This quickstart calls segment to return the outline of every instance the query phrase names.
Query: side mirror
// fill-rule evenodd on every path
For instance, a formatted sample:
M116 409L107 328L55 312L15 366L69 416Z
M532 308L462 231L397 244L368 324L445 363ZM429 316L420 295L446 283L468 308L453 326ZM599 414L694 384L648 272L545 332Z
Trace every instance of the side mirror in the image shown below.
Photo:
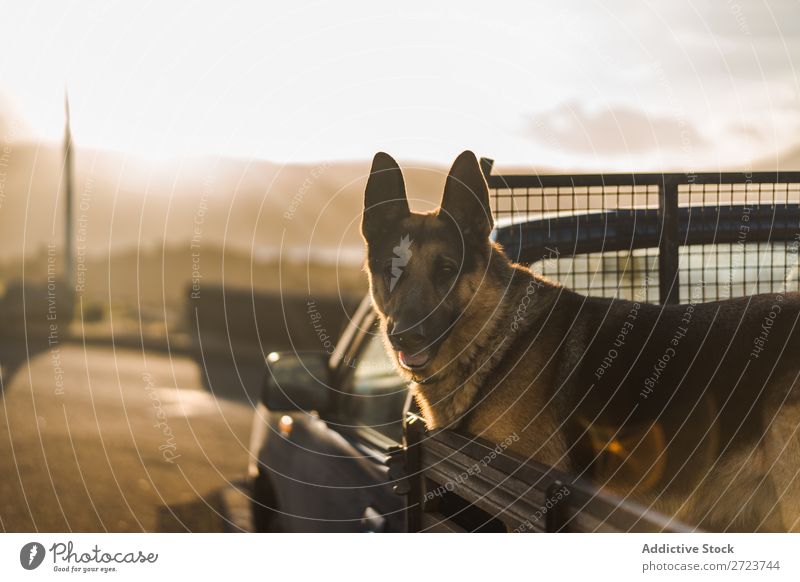
M331 404L334 391L331 386L331 373L328 362L330 355L324 352L271 352L267 359L267 372L262 392L262 401L269 410L275 412L283 412L303 410L314 410L320 412L327 410Z

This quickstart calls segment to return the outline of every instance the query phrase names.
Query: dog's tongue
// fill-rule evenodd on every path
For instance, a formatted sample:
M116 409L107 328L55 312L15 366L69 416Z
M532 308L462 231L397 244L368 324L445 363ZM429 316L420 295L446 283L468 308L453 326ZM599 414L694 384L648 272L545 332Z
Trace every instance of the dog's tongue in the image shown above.
M406 352L401 351L398 355L403 365L409 367L419 367L427 363L429 357L427 352L423 351L413 355Z

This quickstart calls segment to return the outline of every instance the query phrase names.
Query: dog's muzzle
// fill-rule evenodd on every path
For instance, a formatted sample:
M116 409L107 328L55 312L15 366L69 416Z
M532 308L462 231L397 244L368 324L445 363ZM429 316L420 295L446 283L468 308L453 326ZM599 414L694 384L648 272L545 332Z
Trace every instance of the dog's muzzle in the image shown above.
M435 350L426 334L425 326L421 323L410 326L404 326L402 321L393 323L389 336L390 342L397 353L399 362L403 367L412 371L420 370L426 366L433 357Z

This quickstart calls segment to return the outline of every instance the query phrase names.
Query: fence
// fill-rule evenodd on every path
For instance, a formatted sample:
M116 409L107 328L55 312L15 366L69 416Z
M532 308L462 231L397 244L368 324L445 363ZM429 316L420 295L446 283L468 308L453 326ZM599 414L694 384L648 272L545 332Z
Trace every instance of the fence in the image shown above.
M533 264L534 269L581 293L667 303L687 302L691 296L706 301L779 290L795 291L799 288L798 247L800 243L800 172L649 173L565 175L493 175L493 160L481 159L482 169L488 183L497 225L496 238L516 260Z

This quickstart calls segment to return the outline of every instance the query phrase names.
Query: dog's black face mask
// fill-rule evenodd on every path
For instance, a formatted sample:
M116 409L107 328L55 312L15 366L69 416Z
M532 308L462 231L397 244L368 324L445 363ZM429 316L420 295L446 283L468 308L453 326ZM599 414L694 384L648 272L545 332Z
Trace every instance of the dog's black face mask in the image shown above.
M373 301L400 366L418 377L429 373L433 360L475 292L474 273L480 275L489 249L489 236L492 226L486 184L474 155L465 151L455 162L448 176L440 210L427 214L410 213L401 170L390 156L381 152L375 156L365 195L362 231L368 250L367 267Z

